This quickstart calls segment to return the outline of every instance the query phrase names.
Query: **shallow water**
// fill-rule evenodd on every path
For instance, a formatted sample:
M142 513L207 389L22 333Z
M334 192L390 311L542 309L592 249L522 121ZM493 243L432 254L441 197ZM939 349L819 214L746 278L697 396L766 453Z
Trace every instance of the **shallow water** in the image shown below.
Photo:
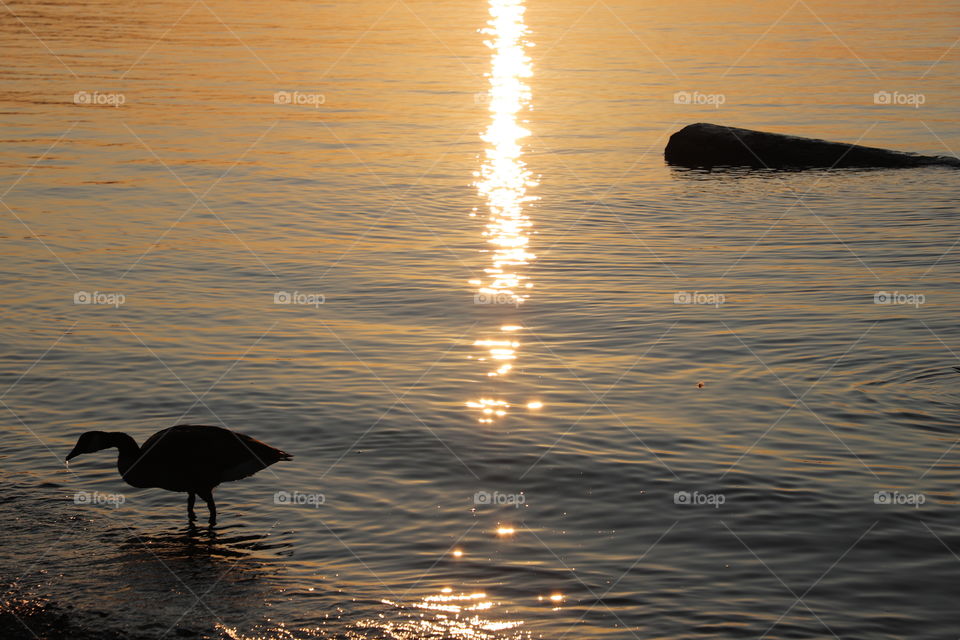
M949 3L680 3L525 1L526 47L512 48L507 23L487 34L487 1L348 3L11 3L2 21L0 192L4 204L1 400L6 407L0 466L1 570L12 602L51 603L83 629L143 637L286 638L821 638L952 638L959 620L952 592L960 567L956 512L960 277L955 170L761 172L672 170L661 162L667 135L689 122L710 121L932 153L959 148L956 7ZM62 462L80 431L125 430L140 442L162 427L185 422L227 425L295 454L295 459L217 490L222 523L213 531L186 529L183 495L125 487L107 453ZM876 91L924 95L921 106L873 104ZM73 103L77 91L124 96L121 107ZM722 106L675 104L677 90L724 97ZM297 293L323 304L274 304L277 292ZM98 294L121 304L73 304L78 291ZM276 91L300 91L307 104L274 104ZM315 504L275 502L277 491L311 497ZM905 304L874 304L880 291Z

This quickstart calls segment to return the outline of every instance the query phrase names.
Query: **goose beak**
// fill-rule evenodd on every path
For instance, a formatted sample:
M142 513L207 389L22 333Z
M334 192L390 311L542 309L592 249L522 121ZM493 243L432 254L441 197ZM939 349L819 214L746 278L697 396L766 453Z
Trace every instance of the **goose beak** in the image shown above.
M68 464L71 459L72 459L78 456L81 452L77 450L76 446L74 448L67 456L65 460Z

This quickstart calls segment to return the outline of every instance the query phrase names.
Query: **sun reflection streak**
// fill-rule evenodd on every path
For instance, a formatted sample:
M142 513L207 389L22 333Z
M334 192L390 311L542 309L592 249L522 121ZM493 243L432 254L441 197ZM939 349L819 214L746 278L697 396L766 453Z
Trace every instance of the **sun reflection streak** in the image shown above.
M521 158L523 151L522 140L531 133L518 122L519 114L529 106L531 98L530 90L523 80L532 76L532 66L525 50L530 44L525 41L527 29L523 19L525 10L522 0L491 0L489 26L481 31L493 37L485 42L493 51L489 76L488 107L491 118L488 127L481 137L487 143L484 160L476 184L478 193L487 200L489 215L484 236L492 247L491 267L485 269L486 276L477 293L495 297L497 301L519 305L530 296L520 289L527 289L527 278L519 272L519 268L530 263L536 256L527 250L529 242L528 231L532 224L524 209L524 204L537 199L526 191L537 184Z
M481 138L486 144L483 160L475 184L478 194L485 199L489 213L483 236L489 248L490 265L484 269L484 278L471 280L470 284L477 287L475 300L480 303L506 305L517 308L529 298L533 284L522 270L537 258L529 249L532 222L525 212L525 205L538 199L527 192L537 184L523 160L523 139L531 134L522 124L521 115L531 105L531 91L525 80L534 73L525 49L534 45L525 40L528 30L524 20L525 7L522 0L490 0L488 26L480 31L489 37L484 43L492 50L487 99L490 121ZM486 374L491 379L508 376L514 369L519 342L512 338L475 340L474 346L486 350L485 356L476 358L482 362L491 362L493 366ZM504 416L509 405L503 400L479 399L466 404L480 411L479 423L490 424L495 418ZM515 323L507 323L499 328L503 334L519 331L523 327Z
M523 620L493 620L482 616L491 614L497 604L484 592L454 593L452 588L446 587L439 593L425 596L419 601L405 605L385 598L381 602L403 612L410 612L402 620L395 622L387 620L372 621L362 626L367 626L389 633L389 637L413 640L428 638L469 638L479 640L509 638L529 640L530 634L519 629L523 624ZM423 613L414 614L418 610Z

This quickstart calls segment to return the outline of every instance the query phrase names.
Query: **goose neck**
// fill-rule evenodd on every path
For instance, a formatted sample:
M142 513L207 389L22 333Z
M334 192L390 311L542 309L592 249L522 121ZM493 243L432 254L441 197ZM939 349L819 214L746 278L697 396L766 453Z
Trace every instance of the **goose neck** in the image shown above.
M125 475L126 470L130 468L140 456L140 448L132 437L125 433L119 432L112 432L108 434L111 445L116 447L119 451L118 460L118 466L121 473Z

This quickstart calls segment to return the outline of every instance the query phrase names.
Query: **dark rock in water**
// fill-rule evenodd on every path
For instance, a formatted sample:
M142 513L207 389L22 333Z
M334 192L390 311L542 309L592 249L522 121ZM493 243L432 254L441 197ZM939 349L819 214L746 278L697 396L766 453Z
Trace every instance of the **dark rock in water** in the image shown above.
M742 166L760 168L870 167L900 168L937 165L960 167L960 159L946 156L927 156L859 145L786 135L706 123L696 123L685 127L671 136L665 149L664 156L668 163L687 167L706 168L721 166Z

